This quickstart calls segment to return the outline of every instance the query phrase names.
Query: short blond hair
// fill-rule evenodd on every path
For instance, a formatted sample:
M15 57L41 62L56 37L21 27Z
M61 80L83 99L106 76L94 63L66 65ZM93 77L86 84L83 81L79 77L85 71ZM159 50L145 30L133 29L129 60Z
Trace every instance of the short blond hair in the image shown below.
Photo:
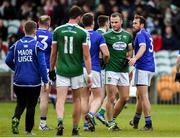
M41 15L43 16L40 16L39 20L39 24L46 25L48 25L51 20L50 16L46 15Z

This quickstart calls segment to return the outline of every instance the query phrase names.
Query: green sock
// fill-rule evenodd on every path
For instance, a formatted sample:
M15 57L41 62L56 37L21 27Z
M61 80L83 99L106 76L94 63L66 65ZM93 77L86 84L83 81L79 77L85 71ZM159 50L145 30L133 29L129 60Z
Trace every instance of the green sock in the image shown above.
M63 125L63 118L59 117L58 120L58 126L59 124Z
M104 115L106 111L104 108L100 108L99 113L102 115Z

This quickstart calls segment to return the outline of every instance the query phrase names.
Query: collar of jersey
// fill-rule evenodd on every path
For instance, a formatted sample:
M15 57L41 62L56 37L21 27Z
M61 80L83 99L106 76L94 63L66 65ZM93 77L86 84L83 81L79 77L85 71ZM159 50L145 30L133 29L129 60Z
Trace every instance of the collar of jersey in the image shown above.
M79 25L77 24L66 23L66 25L75 26Z
M87 29L87 31L93 31L93 29Z
M31 41L35 40L34 37L31 37L31 36L24 36L21 40L21 42L24 42L26 40L26 41L31 42ZM25 39L25 40L24 40ZM27 40L26 39L27 39Z
M44 28L37 28L40 30L45 30L46 32L46 29Z
M114 31L113 29L111 30L115 33L121 33L123 29L122 28L118 31Z
M104 34L106 31L106 30L102 28L98 28L97 30L99 30L103 32Z

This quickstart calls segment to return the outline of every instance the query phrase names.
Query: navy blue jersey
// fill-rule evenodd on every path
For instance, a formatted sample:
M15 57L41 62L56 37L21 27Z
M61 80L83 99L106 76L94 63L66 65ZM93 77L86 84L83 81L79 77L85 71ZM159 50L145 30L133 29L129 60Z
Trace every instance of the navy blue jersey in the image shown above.
M51 51L52 39L52 33L47 30L39 28L36 32L36 37L38 41L44 45L45 53L45 57L48 70L50 67L50 55Z
M17 43L13 44L8 53L6 59L6 63L11 69L15 71L14 76L14 85L22 87L33 87L40 86L41 84L41 77L44 83L46 83L48 82L47 73L47 69L45 59L44 51L44 46L32 37L28 37L26 36L21 39L15 42Z
M99 33L96 31L91 30L89 31L88 31L90 35L90 52L91 58L92 70L100 72L101 70L99 59L99 57L100 47L104 45L105 44L105 40L103 36Z
M146 50L141 58L139 58L135 64L135 67L138 69L154 72L155 72L154 56L153 53L153 40L150 34L144 29L143 29L139 31L136 35L134 43L135 55L136 55L141 45L145 45L146 46Z

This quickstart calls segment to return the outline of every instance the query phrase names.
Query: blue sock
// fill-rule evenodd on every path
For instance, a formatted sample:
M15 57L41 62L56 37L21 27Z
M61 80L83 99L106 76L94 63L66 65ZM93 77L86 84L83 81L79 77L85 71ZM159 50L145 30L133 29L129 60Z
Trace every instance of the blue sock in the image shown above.
M84 126L82 127L88 127L88 123L86 122L84 122Z
M136 113L134 117L133 122L134 124L138 124L141 117L141 113L136 112Z
M92 117L94 117L94 113L92 112L87 113Z
M145 126L148 127L152 127L152 121L151 116L147 116L146 118L145 116Z

